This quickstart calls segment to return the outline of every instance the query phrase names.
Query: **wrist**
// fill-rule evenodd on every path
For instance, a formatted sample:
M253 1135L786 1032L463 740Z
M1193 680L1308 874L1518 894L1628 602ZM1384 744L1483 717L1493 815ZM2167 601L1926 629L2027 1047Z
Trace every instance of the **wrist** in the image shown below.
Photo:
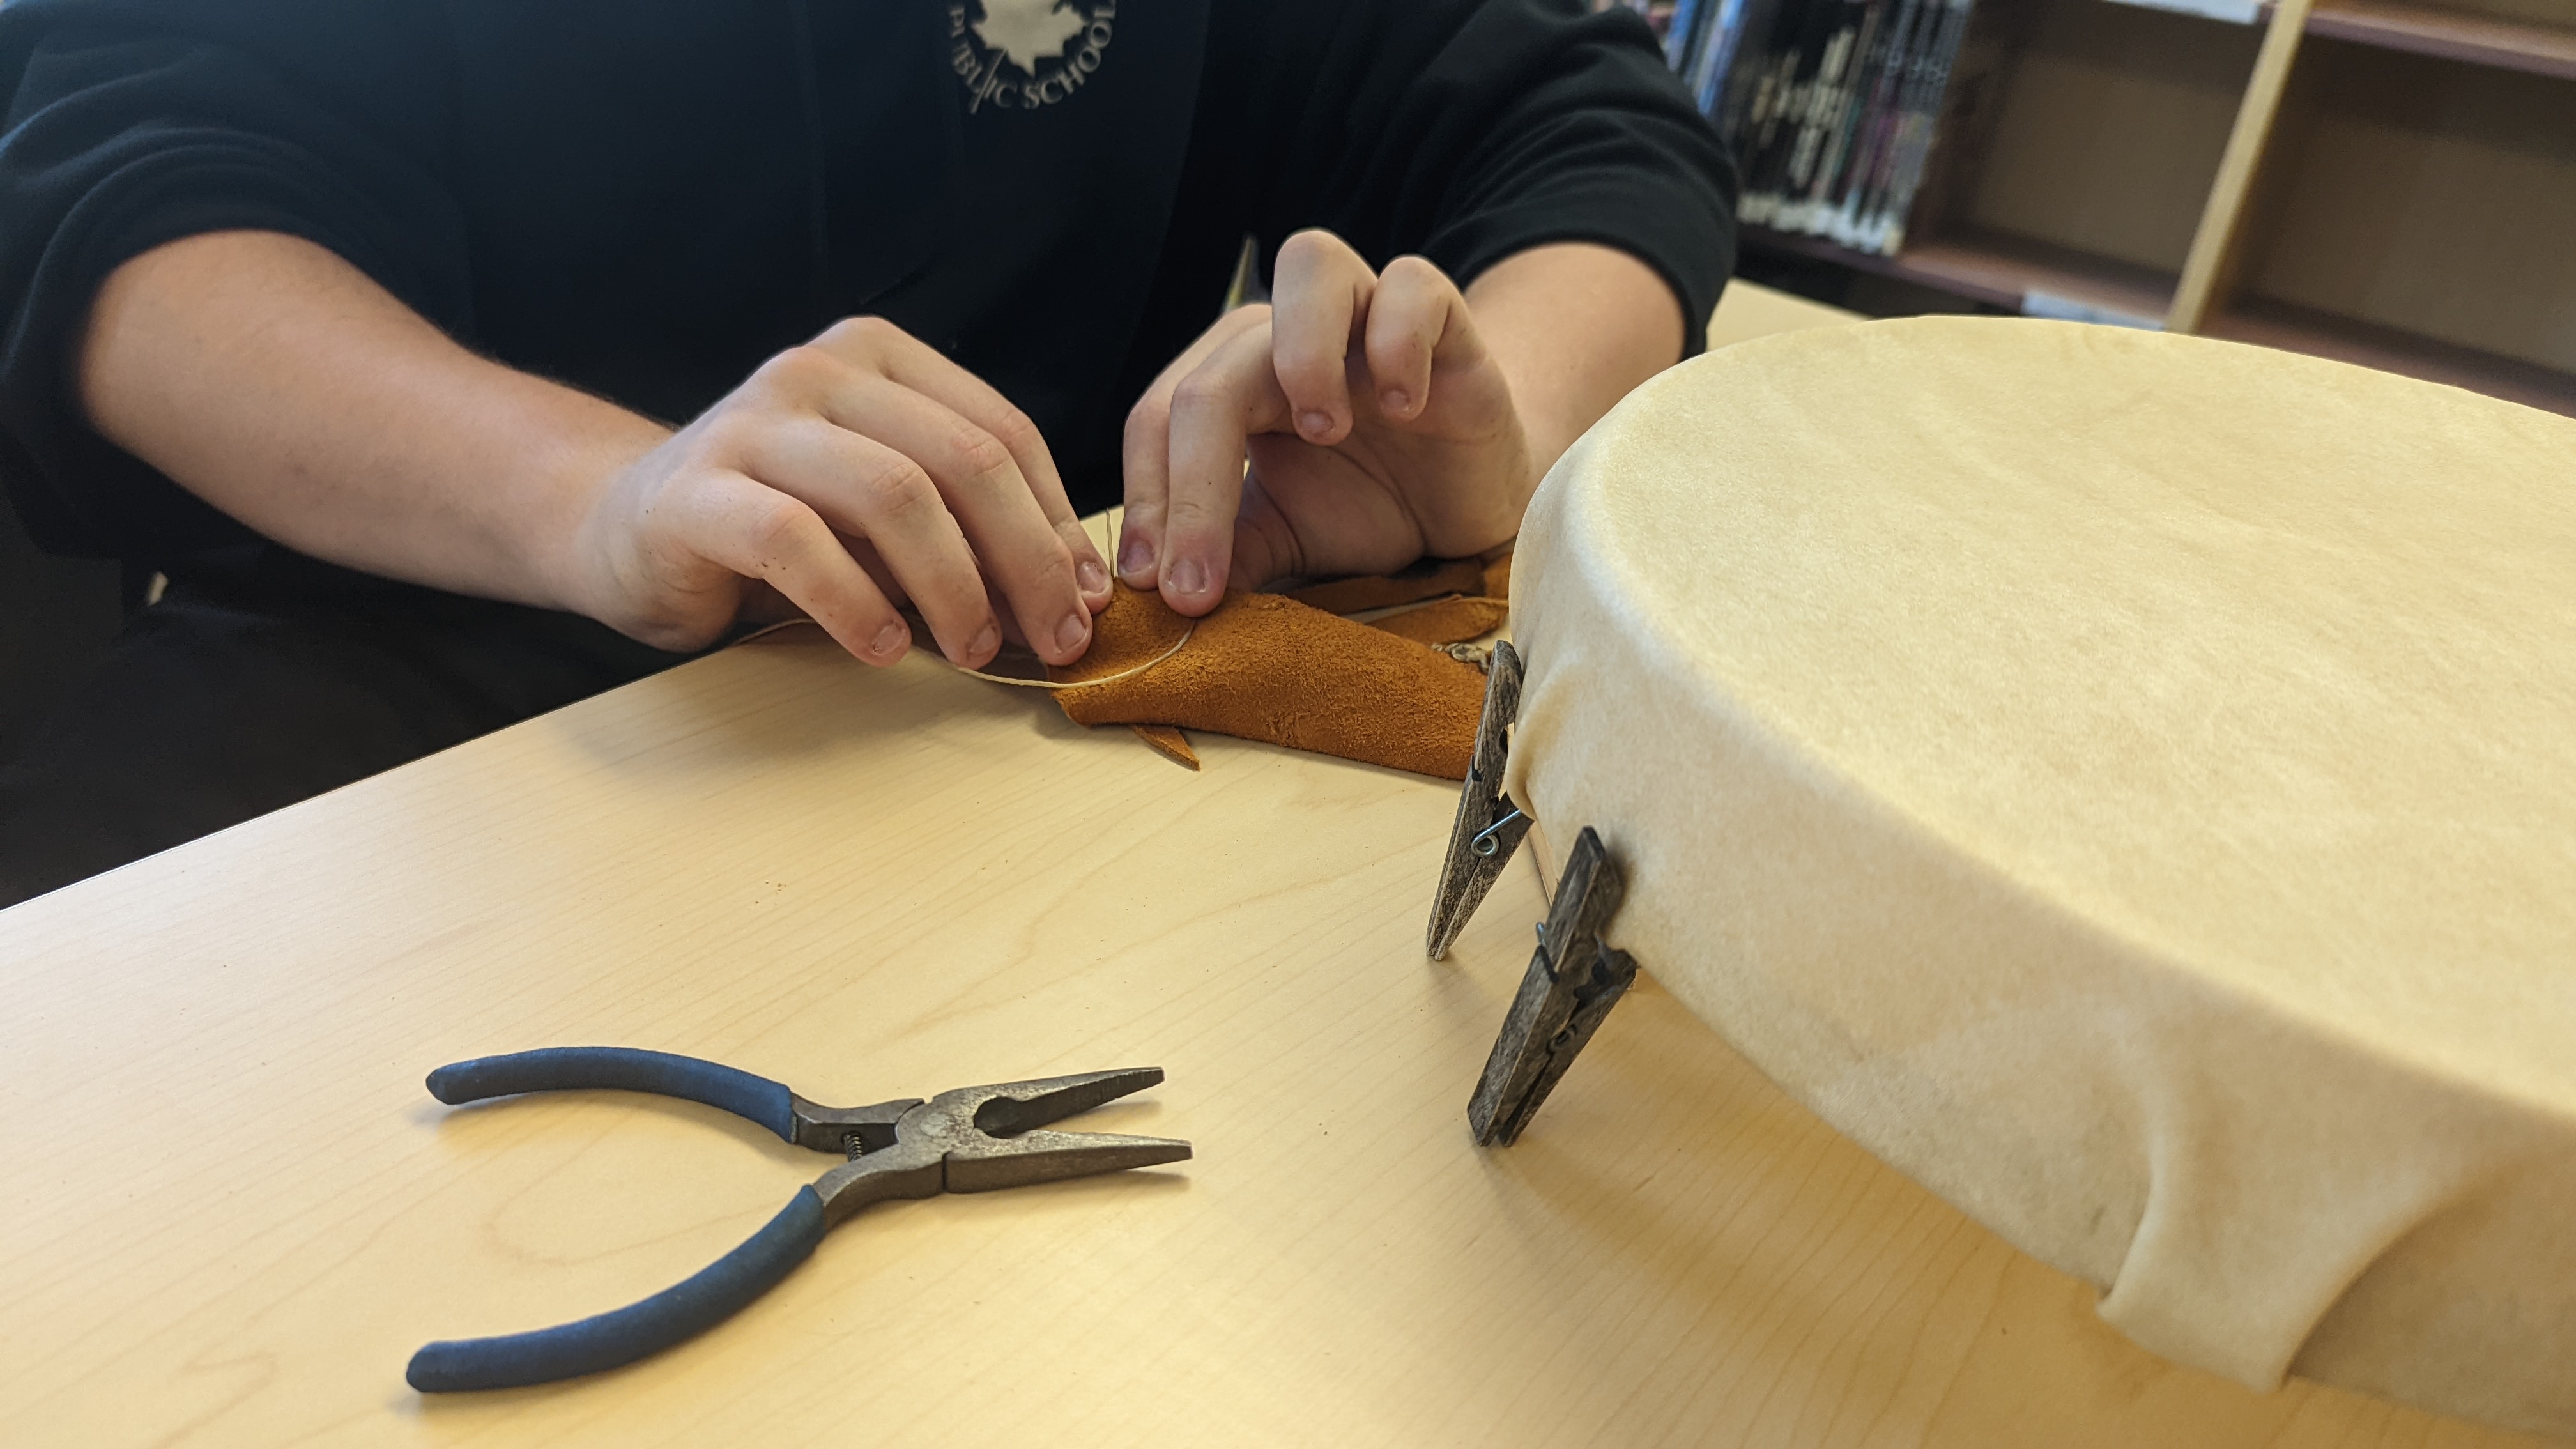
M614 419L590 419L591 426L554 432L555 443L538 462L510 545L544 606L581 614L617 626L632 610L627 582L634 570L618 556L630 530L619 526L620 499L632 486L631 474L670 436L667 429L599 403L595 405Z
M1558 243L1516 254L1495 265L1467 288L1465 298L1493 357L1507 378L1531 457L1531 487L1585 431L1634 387L1679 359L1685 333L1680 303L1658 274L1626 252L1588 243Z

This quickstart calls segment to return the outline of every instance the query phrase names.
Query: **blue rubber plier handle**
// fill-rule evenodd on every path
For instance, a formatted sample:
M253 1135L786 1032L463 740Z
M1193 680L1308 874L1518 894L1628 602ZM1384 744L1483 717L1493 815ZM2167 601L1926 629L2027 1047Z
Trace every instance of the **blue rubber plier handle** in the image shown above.
M528 1092L597 1089L647 1092L716 1107L766 1127L790 1143L847 1157L805 1188L747 1241L690 1278L627 1307L538 1331L428 1343L411 1358L406 1380L422 1393L493 1389L556 1381L624 1365L693 1337L744 1308L810 1256L830 1226L871 1202L1002 1188L1184 1160L1192 1156L1189 1143L1173 1139L1044 1131L1045 1125L1162 1081L1160 1068L1124 1069L977 1087L847 1109L822 1108L769 1079L697 1058L629 1048L572 1046L481 1058L440 1067L427 1078L431 1095L450 1106Z

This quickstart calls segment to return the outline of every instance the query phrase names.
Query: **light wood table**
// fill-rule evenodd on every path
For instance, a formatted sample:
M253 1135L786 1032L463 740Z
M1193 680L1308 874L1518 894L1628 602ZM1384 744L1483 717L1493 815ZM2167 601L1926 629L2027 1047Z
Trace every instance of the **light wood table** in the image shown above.
M1710 351L1763 336L1815 327L1864 320L1862 314L1810 300L1737 278L1728 282L1710 319L1706 342Z
M1462 1113L1543 905L1532 865L1518 862L1443 965L1420 958L1421 928L1454 797L1446 784L1207 736L1193 776L1118 731L1077 730L1044 697L976 682L923 659L873 673L801 630L735 649L0 914L10 1004L1 1030L0 1439L27 1445L371 1443L1465 1445L2465 1445L2505 1439L2309 1385L2264 1397L2148 1357L2095 1320L2090 1290L2019 1255L1794 1106L1649 982L1624 1003L1515 1149L1473 1148ZM475 1054L573 1042L638 1044L726 1060L838 1104L1079 1068L1162 1064L1169 1083L1082 1125L1193 1138L1198 1159L1168 1170L867 1209L770 1296L706 1336L641 1365L562 1386L429 1401L403 1386L403 1362L422 1340L537 1327L631 1301L713 1260L828 1164L721 1113L624 1094L560 1095L450 1112L424 1094L426 1068Z

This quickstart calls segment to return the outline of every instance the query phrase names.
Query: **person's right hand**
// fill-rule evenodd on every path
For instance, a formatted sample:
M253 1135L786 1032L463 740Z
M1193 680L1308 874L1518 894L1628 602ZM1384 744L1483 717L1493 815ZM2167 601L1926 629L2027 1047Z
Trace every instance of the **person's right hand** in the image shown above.
M574 530L565 591L582 611L644 641L675 649L702 648L773 590L864 661L889 664L906 653L911 632L897 608L909 599L950 661L975 668L992 660L1005 635L997 599L1030 647L1048 663L1070 663L1088 649L1094 615L1108 603L1111 575L1071 508L1063 483L1034 424L990 386L889 322L859 317L777 356L707 412L603 481Z

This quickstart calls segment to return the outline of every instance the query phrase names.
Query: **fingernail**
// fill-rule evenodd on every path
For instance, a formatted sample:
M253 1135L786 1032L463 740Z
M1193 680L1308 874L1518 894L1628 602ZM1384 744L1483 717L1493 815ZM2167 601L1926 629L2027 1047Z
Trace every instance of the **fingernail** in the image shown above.
M1409 396L1406 390L1391 388L1382 391L1380 396L1382 405L1388 412L1403 413L1409 405Z
M1057 642L1060 649L1070 652L1080 649L1086 641L1090 631L1088 616L1078 612L1066 617L1060 625L1057 634Z
M1311 440L1320 440L1331 432L1332 420L1328 414L1319 410L1308 410L1299 415L1300 431Z
M998 651L1000 640L998 625L989 621L969 645L961 662L980 663L989 659Z
M1208 586L1208 574L1206 568L1195 559L1183 559L1174 564L1170 576L1170 583L1175 591L1184 595L1194 595L1204 592Z
M903 652L908 643L909 633L907 626L899 620L887 625L876 634L870 646L871 653L881 658L890 658Z
M1077 561L1077 580L1080 591L1086 594L1096 594L1109 588L1109 580L1104 566L1096 559L1085 557Z
M1132 578L1152 573L1156 562L1152 545L1140 535L1130 535L1122 541L1119 559L1119 567L1122 575Z

